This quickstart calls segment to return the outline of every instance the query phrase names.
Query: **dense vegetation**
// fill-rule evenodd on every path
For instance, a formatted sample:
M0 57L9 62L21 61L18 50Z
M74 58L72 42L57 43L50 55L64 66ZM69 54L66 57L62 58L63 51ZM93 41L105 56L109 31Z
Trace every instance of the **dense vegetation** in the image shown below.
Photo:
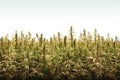
M36 34L36 38L32 38L30 31L26 36L22 31L20 35L16 32L12 39L9 39L8 36L1 37L0 42L0 80L120 80L120 42L118 38L112 39L108 33L108 37L106 38L105 38L96 32L98 31L95 30L93 35L92 35L84 29L82 33L81 32L79 38L74 38L74 33L72 27L70 29L70 34L67 36L62 36L58 31L58 34L53 36L49 39L44 38L42 34Z

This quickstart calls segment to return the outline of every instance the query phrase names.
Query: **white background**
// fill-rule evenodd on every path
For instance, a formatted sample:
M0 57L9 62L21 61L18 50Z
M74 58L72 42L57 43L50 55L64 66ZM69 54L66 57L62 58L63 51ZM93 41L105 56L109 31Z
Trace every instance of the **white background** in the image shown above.
M7 1L2 4L2 0L0 3L0 37L3 36L8 33L10 36L15 33L16 29L20 34L21 31L25 31L23 32L26 33L29 31L33 34L33 37L37 32L38 34L43 33L44 35L44 37L48 38L54 35L55 33L56 35L58 31L62 33L62 35L68 35L70 26L73 26L76 35L79 36L79 34L84 28L92 33L93 33L95 28L97 29L98 33L106 37L109 32L111 37L117 36L120 37L120 10L119 1L116 2L116 0L115 1L109 0L111 1L105 0L107 1L98 1L100 2L95 1L87 3L88 2L77 1L73 3L73 1L70 2L72 3L62 1L56 2L51 2L47 3L47 2L42 3L42 1L40 2L42 6L39 6L39 4L36 0L34 1L29 1L32 3L28 3L30 2L26 0L26 2L22 1L19 1L19 3L10 1L7 4ZM31 4L34 2L34 5ZM24 4L24 5L21 4L25 3Z

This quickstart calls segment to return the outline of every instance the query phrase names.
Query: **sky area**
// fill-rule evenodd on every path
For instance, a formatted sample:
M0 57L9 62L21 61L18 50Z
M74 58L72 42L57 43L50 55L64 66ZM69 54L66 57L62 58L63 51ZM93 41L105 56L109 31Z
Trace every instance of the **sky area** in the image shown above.
M80 32L83 31L84 28L92 33L93 33L95 28L97 29L98 33L99 33L104 36L107 36L107 32L108 34L109 32L111 37L118 36L120 39L120 0L0 0L0 36L3 36L8 33L10 35L12 35L17 30L19 34L22 30L26 34L29 30L34 36L37 32L38 34L43 33L44 37L48 38L52 36L58 32L61 32L63 36L64 35L68 35L70 26L73 26L73 28L75 32L76 35L79 35Z

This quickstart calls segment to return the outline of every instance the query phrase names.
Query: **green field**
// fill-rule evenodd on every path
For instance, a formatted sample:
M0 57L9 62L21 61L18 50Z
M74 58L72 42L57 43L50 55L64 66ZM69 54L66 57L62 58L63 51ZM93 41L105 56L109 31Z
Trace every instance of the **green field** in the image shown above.
M120 41L118 37L112 38L108 34L107 38L105 38L98 33L96 29L94 31L93 35L89 32L84 29L83 32L80 32L80 36L77 38L73 37L75 36L72 27L71 27L68 35L62 35L62 37L60 32L49 39L44 38L43 34L36 34L35 38L34 39L29 31L27 35L25 35L22 31L19 35L16 30L14 35L10 40L7 35L0 38L0 80L120 80Z

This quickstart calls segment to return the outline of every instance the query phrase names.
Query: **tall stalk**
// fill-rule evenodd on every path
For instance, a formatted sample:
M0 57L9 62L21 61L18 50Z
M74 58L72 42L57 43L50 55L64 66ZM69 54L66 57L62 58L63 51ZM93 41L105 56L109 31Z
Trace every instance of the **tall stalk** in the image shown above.
M72 39L74 39L73 36L73 29L71 25L70 30L70 37L71 43L71 47L73 47L74 40Z

